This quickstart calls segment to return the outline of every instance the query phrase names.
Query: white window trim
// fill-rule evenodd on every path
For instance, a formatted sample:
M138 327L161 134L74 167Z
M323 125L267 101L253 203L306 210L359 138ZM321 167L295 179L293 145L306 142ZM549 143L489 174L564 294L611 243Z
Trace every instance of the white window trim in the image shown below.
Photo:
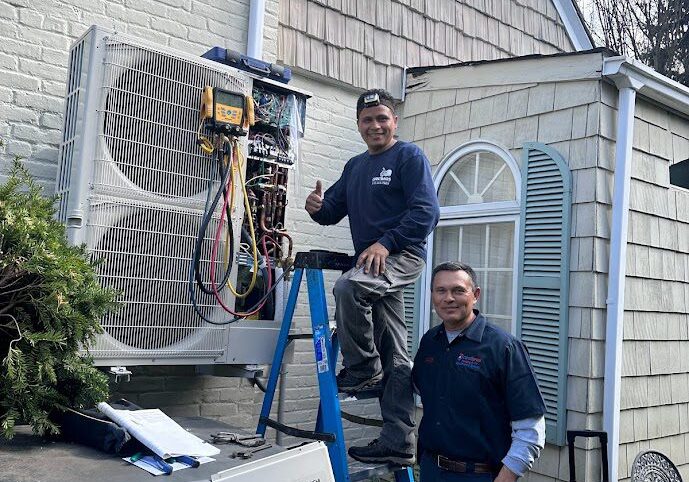
M440 212L441 218L444 216L450 216L467 218L472 217L481 217L508 213L513 214L519 214L520 207L518 203L513 201L503 201L498 202L475 204L470 204L466 205L441 207Z
M434 184L436 191L439 189L441 181L457 160L469 154L479 151L487 151L492 153L499 157L506 162L511 171L515 181L516 189L516 199L517 205L520 205L521 199L521 191L519 188L521 185L521 172L518 164L514 159L509 150L495 143L477 139L462 144L446 155L440 164L438 169L434 175ZM487 204L502 204L500 203L484 203ZM472 205L464 205L469 207Z
M516 276L519 265L519 247L521 186L521 172L516 161L507 149L497 144L478 139L466 142L447 154L440 164L434 176L434 185L437 192L445 175L460 158L477 151L487 151L496 155L504 161L510 169L515 180L516 201L507 201L469 205L441 207L438 227L476 224L481 223L514 222L515 228L513 266L513 271ZM420 322L418 326L418 340L430 329L430 312L431 308L430 283L433 267L431 262L433 253L434 239L434 231L428 236L426 268L421 276ZM512 292L512 333L516 332L518 276L514 278Z

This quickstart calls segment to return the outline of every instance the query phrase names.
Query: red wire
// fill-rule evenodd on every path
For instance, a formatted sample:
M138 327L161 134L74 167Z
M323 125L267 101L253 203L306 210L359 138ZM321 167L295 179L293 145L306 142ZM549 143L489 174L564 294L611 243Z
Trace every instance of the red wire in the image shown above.
M237 317L247 317L257 313L262 309L268 299L266 297L257 308L249 312L236 312L227 307L222 301L219 296L216 285L214 281L214 277L213 275L211 282L216 299L223 308L224 310ZM266 236L262 236L261 241L267 266L267 292L272 289L272 279L271 266L266 244Z
M230 184L233 178L232 173L229 175L225 191L225 195L223 198L223 204L220 218L213 245L210 262L210 276L212 289L215 297L219 304L227 311L234 314L229 308L225 306L225 305L220 297L215 280L215 264L220 237L222 232L223 224L230 195ZM232 158L227 168L232 170ZM228 229L232 229L231 224Z
M221 214L220 221L217 229L210 260L210 275L212 290L217 301L225 311L237 317L247 317L257 313L262 309L266 302L267 298L254 310L250 312L235 312L225 305L220 296L215 279L215 271L214 267L224 220L227 206L230 195L230 189L226 188ZM270 261L265 241L267 236L265 235L261 238L261 242L266 260L267 266L268 279L267 292L272 288L272 278ZM232 182L233 176L229 176L228 183ZM228 168L232 169L232 158ZM275 242L271 237L270 239L274 244ZM230 224L229 229L233 229Z

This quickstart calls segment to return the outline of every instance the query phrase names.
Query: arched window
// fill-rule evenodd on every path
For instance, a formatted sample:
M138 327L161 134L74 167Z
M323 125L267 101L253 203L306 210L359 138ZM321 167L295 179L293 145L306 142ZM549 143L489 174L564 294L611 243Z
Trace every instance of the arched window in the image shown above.
M426 295L422 306L426 321L423 331L441 322L432 310L430 299L430 277L433 267L440 263L448 261L461 261L470 265L476 272L482 292L477 308L493 323L511 332L515 331L517 272L518 260L515 254L517 250L520 212L521 178L518 166L508 151L494 144L481 141L473 141L461 146L447 156L434 175L440 204L440 221L429 241L427 269L422 292Z

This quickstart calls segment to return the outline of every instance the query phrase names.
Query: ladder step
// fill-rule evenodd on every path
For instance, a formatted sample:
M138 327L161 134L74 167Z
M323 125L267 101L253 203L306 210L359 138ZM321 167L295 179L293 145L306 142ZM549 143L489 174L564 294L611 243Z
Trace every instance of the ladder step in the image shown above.
M344 272L350 270L354 265L354 258L345 253L332 252L319 250L312 250L308 252L300 252L296 254L295 260L294 264L295 268L304 268L326 270L335 270Z
M288 435L296 437L303 438L331 443L335 442L336 438L334 434L326 432L308 431L286 425L273 420L267 417L261 416L258 421L265 425Z
M368 418L356 415L351 414L341 410L340 413L342 418L356 424L370 426L379 427L383 427L383 420L379 419Z
M343 402L351 402L361 400L376 398L380 398L383 392L381 388L375 388L377 389L363 390L359 391L354 394L338 393L338 398Z
M364 481L374 477L383 476L404 468L394 464L385 464L365 463L353 460L349 457L348 462L348 467L351 482Z

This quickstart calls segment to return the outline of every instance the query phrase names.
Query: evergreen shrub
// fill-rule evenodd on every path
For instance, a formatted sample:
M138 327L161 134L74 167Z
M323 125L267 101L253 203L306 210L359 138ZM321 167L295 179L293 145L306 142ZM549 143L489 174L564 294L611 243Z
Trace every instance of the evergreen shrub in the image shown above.
M67 243L65 227L54 218L56 197L47 197L17 158L6 181L0 187L0 429L6 438L12 438L16 423L28 423L36 434L59 434L59 426L49 416L58 409L89 407L108 398L108 380L106 375L94 367L90 358L79 353L80 347L87 347L102 330L99 321L105 314L116 308L116 292L100 287L95 270L96 263L90 259L84 247L71 246Z

